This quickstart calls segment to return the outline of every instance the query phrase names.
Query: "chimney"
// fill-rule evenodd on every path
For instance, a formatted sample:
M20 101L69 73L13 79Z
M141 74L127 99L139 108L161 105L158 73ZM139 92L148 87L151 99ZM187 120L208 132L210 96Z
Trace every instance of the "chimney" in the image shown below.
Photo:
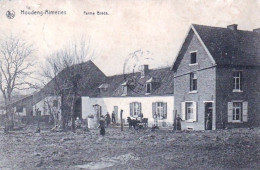
M260 34L260 28L255 28L257 29L252 29L254 30L252 31Z
M237 30L238 25L236 24L231 24L233 25L228 25L227 28L231 30Z
M149 71L149 66L147 65L142 65L141 68L141 78L145 77L148 73Z

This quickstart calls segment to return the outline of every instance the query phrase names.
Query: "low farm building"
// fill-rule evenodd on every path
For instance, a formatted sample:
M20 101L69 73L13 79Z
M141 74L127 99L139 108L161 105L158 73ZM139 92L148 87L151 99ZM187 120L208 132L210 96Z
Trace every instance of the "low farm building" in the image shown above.
M148 126L157 125L163 127L172 126L173 122L174 99L173 94L173 76L172 72L170 68L154 69L149 69L147 65L143 65L141 72L135 73L134 75L130 74L126 75L118 75L107 77L107 79L98 86L99 91L99 95L95 96L82 96L82 112L83 118L87 118L90 115L96 114L101 115L111 114L113 112L115 113L117 122L120 121L120 115L121 109L123 112L123 123L127 123L127 117L130 117L132 119L139 119L142 113L143 118L148 118ZM130 82L131 76L135 78ZM129 79L125 77L130 77Z

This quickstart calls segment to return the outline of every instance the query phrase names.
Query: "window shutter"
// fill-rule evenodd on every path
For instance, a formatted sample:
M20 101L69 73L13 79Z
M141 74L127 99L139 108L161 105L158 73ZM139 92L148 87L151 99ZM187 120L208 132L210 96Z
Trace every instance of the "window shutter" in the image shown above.
M242 74L242 70L240 73L240 90L244 89L243 88L242 85L243 79Z
M139 104L139 114L143 113L142 112L142 107L141 102L137 104Z
M244 101L246 102L243 102L243 110L242 114L243 118L243 122L247 122L248 120L248 102Z
M193 110L194 108L193 113L194 111L193 116L194 116L193 119L195 121L197 121L197 102L193 102Z
M163 103L163 110L164 118L167 119L167 103Z
M132 118L133 114L133 103L130 103L130 115Z
M228 102L228 122L232 122L233 118L233 103L232 102Z
M186 103L184 102L182 102L181 105L181 114L182 120L186 120L186 105L185 107Z
M152 104L152 115L155 115L156 113L156 103L154 101Z

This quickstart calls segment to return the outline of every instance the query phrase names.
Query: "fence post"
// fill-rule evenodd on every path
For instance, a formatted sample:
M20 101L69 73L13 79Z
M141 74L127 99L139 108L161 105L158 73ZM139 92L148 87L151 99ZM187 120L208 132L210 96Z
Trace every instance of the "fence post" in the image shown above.
M120 114L121 126L121 131L123 131L123 117L122 119L123 114L123 110L121 110Z
M176 118L177 114L177 110L173 110L173 117L174 121L172 122L174 122L173 127L174 125L173 129L174 131L177 130L177 122Z

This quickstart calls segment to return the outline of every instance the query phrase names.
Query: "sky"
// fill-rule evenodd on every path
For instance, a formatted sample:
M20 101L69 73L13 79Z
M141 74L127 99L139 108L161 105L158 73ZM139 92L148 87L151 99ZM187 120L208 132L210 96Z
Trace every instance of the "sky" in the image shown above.
M71 40L83 36L88 40L90 48L94 51L94 57L93 61L106 75L123 74L123 66L130 54L137 50L150 51L143 58L138 64L148 64L150 68L154 68L171 66L186 35L189 28L192 23L197 24L221 27L225 27L231 24L238 24L238 29L249 30L260 28L260 0L148 0L83 0L53 0L49 1L43 0L2 0L0 3L0 34L13 34L18 36L33 44L37 50L34 55L35 59L39 63L35 67L39 68L50 54L61 48ZM20 10L29 11L44 11L49 10L66 11L66 15L22 15ZM11 10L15 12L15 17L9 20L6 16L6 10ZM109 15L84 15L84 12L105 12Z

